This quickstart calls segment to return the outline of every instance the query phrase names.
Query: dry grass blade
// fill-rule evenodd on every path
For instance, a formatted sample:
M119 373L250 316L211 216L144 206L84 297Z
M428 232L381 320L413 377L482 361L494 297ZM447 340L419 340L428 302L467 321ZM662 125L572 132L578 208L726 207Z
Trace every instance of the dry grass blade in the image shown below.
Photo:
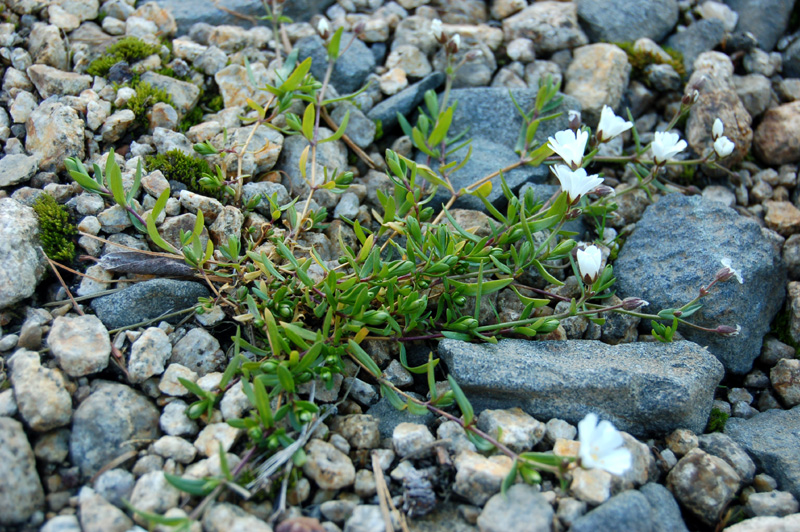
M371 457L374 477L375 479L379 503L384 520L386 532L390 532L394 530L391 517L392 512L397 516L402 532L409 532L405 517L402 513L397 510L393 503L390 491L386 482L380 463L379 455L375 452L372 452Z

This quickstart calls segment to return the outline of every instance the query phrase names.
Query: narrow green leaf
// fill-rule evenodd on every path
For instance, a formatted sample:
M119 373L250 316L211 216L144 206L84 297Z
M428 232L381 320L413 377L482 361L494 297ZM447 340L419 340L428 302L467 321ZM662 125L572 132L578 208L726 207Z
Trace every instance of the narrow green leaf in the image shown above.
M255 401L254 402L262 424L266 428L270 428L274 425L272 411L270 405L269 397L262 379L256 378L253 382L252 390Z
M371 375L376 378L380 377L382 373L379 367L363 349L361 346L351 339L348 341L349 353L360 362Z
M291 372L283 365L279 365L277 368L277 375L280 383L284 390L285 390L289 393L294 393L295 389L295 384L294 379Z
M334 61L338 59L339 55L340 48L340 44L344 28L340 26L335 32L331 38L327 48L329 61Z
M382 382L380 385L381 396L386 398L393 407L398 410L403 410L406 408L406 404L394 390Z
M292 91L297 89L309 71L312 63L311 57L309 57L295 68L293 72L279 88L280 91Z
M316 116L315 109L315 105L312 103L306 107L303 117L302 124L302 129L304 137L310 142L313 140L314 128Z
M474 418L474 412L472 406L464 393L458 384L452 376L448 375L447 379L454 394L455 399L462 413L465 426L469 426L472 422Z
M450 127L453 117L453 108L451 107L444 112L440 114L435 127L428 139L428 146L438 146L444 139Z
M512 278L485 281L478 283L464 283L450 279L446 281L458 290L460 294L467 296L477 296L479 292L485 295L501 290L512 283L515 280Z
M322 143L339 140L344 134L348 124L349 120L350 112L348 110L343 118L341 123L335 133L329 137L326 138L319 141L320 145Z
M105 175L110 189L116 203L123 207L127 206L126 196L125 196L122 179L121 169L116 163L113 150L110 150L108 155Z
M173 486L179 490L195 496L203 496L207 495L216 487L206 479L193 479L185 478L167 473L164 473L165 479Z
M501 487L501 494L505 495L507 490L512 486L516 479L517 474L518 470L518 461L515 459L509 472L503 480Z

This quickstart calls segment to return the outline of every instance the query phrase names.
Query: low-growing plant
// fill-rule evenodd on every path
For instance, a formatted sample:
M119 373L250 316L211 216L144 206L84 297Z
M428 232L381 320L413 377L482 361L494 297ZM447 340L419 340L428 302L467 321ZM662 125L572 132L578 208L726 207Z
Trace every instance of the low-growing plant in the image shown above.
M683 54L679 51L669 47L662 47L662 50L669 56L669 60L659 54L645 49L637 49L634 42L619 42L613 43L628 54L629 63L632 68L632 76L638 79L643 78L643 71L648 65L655 64L669 64L683 79L686 75L686 70L683 61Z
M160 102L172 105L172 96L163 89L153 86L148 83L139 81L129 84L137 93L126 102L126 108L132 111L135 115L137 124L141 127L147 127L147 113L153 105Z
M135 37L126 37L109 46L102 55L90 63L86 71L89 75L102 77L107 75L111 67L121 61L126 61L130 63L143 59L149 56L160 52L160 46L155 45L151 45Z
M54 261L70 264L74 259L76 251L73 239L78 234L75 225L71 223L68 211L62 206L49 194L44 193L39 195L33 204L33 208L39 220L39 240L46 255Z
M712 408L708 422L706 430L708 432L723 432L727 421L730 417L729 414L717 408Z
M190 191L218 197L220 192L211 188L203 186L200 181L204 175L212 172L209 165L204 159L187 155L180 150L174 149L165 153L145 157L145 164L148 172L159 170L169 180L177 181L186 185Z
M583 214L599 220L617 207L610 190L599 187L603 179L584 170L594 162L628 164L638 178L638 189L667 191L659 176L686 144L671 134L658 134L650 145L642 146L633 124L605 110L595 132L578 123L543 142L535 136L542 122L557 118L558 88L549 80L541 85L531 110L517 107L523 119L517 162L457 190L450 178L470 160L471 148L465 132L450 132L456 104L449 99L459 38L433 30L448 55L447 82L441 103L431 91L415 125L400 119L416 148L439 164L437 171L388 150L384 153L390 190L376 192L381 211L372 210L374 225L348 220L355 239L349 243L338 232L336 262L329 261L305 239L327 219L325 210L314 211L312 198L321 191L345 192L354 176L339 169L318 168L318 146L342 138L347 126L347 114L332 135L324 136L320 124L330 104L355 96L325 97L334 63L340 55L342 29L333 32L323 23L317 31L327 42L328 66L321 82L310 73L311 58L298 63L296 52L286 57L272 84L263 88L272 96L266 105L248 102L255 115L247 121L279 129L272 120L284 113L286 125L280 132L305 138L298 169L305 186L299 198L282 206L275 197L259 199L267 204L268 219L256 232L218 246L199 244L204 218L199 210L194 231L182 235L179 250L160 237L156 222L166 206L169 190L164 191L145 220L145 230L155 244L198 270L215 295L201 302L198 313L218 304L238 325L229 362L218 386L211 391L183 382L197 398L186 410L189 418L210 421L225 392L239 384L253 408L241 418L226 421L247 434L247 449L237 467L219 477L196 480L168 477L175 486L203 500L189 516L169 523L186 529L222 488L240 484L247 469L254 478L244 486L248 494L282 482L276 510L281 512L292 470L306 463L303 447L315 428L335 410L314 401L316 386L331 388L350 362L360 369L362 378L375 382L388 403L414 414L432 413L460 424L480 451L498 450L513 459L512 471L503 483L504 490L520 476L526 483L540 483L544 472L564 482L566 470L579 465L602 468L584 453L580 458L541 453L516 453L477 426L471 403L451 376L446 392L436 385L442 369L431 353L424 364L410 366L406 346L443 338L494 343L505 337L538 338L555 331L563 319L580 315L602 326L605 312L618 312L652 320L656 337L669 342L679 325L727 335L739 334L735 327L702 328L689 321L716 283L728 281L738 274L726 263L694 301L653 314L641 311L647 303L634 297L612 305L614 267L603 264L601 250L593 244L580 248L563 224ZM370 354L368 341L389 342L396 347L401 365L426 380L430 394L425 400L397 388ZM502 174L520 166L551 164L563 190L549 198L535 198L532 192L514 194ZM242 161L253 135L243 145L225 149L238 155L238 172L232 180L223 167L188 182L202 185L238 205L244 180ZM523 275L536 276L549 285L563 286L561 270L576 274L581 291L563 312L543 313L541 309L565 298L521 283ZM485 237L459 224L449 211L459 198L469 195L481 200L491 218ZM518 299L521 312L515 320L483 319L484 296L502 291ZM598 146L630 128L636 146L631 154L618 157L598 157ZM507 203L502 211L486 199L497 182ZM104 194L98 182L79 172L73 175L85 189ZM194 147L201 155L217 155L224 150L207 141ZM687 164L716 163L722 148ZM440 188L451 196L443 206L432 203ZM302 116L286 112L297 101L304 103ZM130 199L114 192L114 200L127 207ZM688 97L673 125L695 100ZM178 162L196 168L183 153ZM118 175L108 166L106 175Z

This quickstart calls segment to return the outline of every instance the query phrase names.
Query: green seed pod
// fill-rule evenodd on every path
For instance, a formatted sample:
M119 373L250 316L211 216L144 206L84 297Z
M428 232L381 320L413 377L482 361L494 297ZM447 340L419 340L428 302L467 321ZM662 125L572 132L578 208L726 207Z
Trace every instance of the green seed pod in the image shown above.
M255 426L248 429L247 433L251 440L257 442L261 440L263 436L263 432L260 426Z
M260 369L265 373L274 374L277 370L278 363L272 360L267 360L261 364Z
M459 306L464 306L466 303L466 297L464 296L456 296L453 300L454 303Z
M187 416L191 419L196 419L203 415L207 411L207 406L205 401L198 401L189 406L187 410Z

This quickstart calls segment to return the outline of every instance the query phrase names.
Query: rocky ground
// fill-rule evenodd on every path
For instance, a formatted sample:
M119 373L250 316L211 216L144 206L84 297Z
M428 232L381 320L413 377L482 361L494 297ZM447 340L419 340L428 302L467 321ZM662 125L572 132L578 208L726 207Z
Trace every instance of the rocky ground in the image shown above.
M81 232L76 239L79 255L100 258L118 247L157 251L117 205L82 190L64 169L67 156L104 165L110 147L129 181L143 157L176 149L193 156L192 144L208 140L233 145L251 134L261 150L243 160L252 177L243 197L274 193L282 205L303 192L297 163L307 143L301 138L241 123L248 97L267 103L259 87L275 81L276 46L298 48L300 60L312 56L314 76L324 76L323 45L315 30L320 17L348 31L362 23L363 32L333 70L331 92L345 95L371 83L353 102L330 107L334 126L350 110L347 138L325 145L324 164L356 173L346 194L316 196L340 232L343 217L371 225L379 188L388 185L382 154L387 147L411 158L416 156L395 115L412 116L426 90L443 88L444 54L430 30L434 18L461 36L463 65L451 96L459 102L454 128L470 127L474 154L454 185L462 187L518 159L514 149L521 121L511 100L532 102L540 80L549 74L562 84L562 110L580 109L588 126L596 126L603 105L630 110L643 144L666 127L684 96L699 88L699 99L678 129L689 145L685 158L708 151L713 120L719 116L736 148L725 173L699 167L695 173L669 168L674 194L626 193L608 221L602 240L616 257L617 297L642 296L657 310L691 299L728 258L744 280L720 285L699 315L701 325L739 324L742 332L732 339L681 328L680 342L654 343L650 325L630 316L612 315L602 327L578 316L565 320L548 342L509 340L486 346L449 339L409 355L426 357L432 347L479 411L478 426L515 450L575 452L577 423L591 410L622 429L634 466L621 477L599 470L573 470L566 490L546 475L541 485L516 484L501 496L500 487L512 464L507 455L479 453L456 422L394 410L370 379L347 374L316 400L338 405L338 413L317 428L305 449L309 460L291 484L284 512L271 494L244 501L232 492L205 508L192 530L384 532L378 493L387 484L396 506L418 511L408 522L409 531L700 530L800 530L800 283L800 22L794 0L576 0L572 2L509 0L288 0L284 12L300 22L284 23L280 44L254 17L264 14L260 1L235 0L219 11L211 2L108 0L3 0L0 41L3 78L0 101L0 438L0 531L93 532L144 530L148 525L123 502L143 511L181 517L198 505L164 480L167 473L196 478L221 475L220 444L234 469L247 452L242 431L225 424L251 407L240 385L227 389L215 418L194 421L184 413L194 397L177 379L186 378L205 390L216 389L229 360L233 321L220 309L158 321L160 315L191 307L211 293L203 283L114 272L81 257L72 265L89 277L63 273L86 315L76 313L39 247L40 223L31 206L45 193L67 208ZM266 221L267 205L248 212L197 193L155 171L144 175L136 208L149 209L168 184L172 191L159 232L175 245L203 211L203 237L218 244ZM86 72L111 44L128 35L154 46L154 52L97 76ZM398 387L425 394L389 347L376 343L367 349ZM509 186L552 193L555 181L545 166L515 169L506 176ZM134 75L171 95L171 103L146 102L139 117L129 104L139 94L126 84ZM596 169L620 193L637 180L631 170L609 164ZM333 229L309 242L325 262L340 254ZM463 198L458 215L478 226L486 222L482 203ZM579 292L577 278L567 277L564 287L542 287L568 301ZM624 154L635 141L629 133L606 146L608 156ZM485 297L500 312L509 304L503 291ZM596 239L588 225L578 225L579 239ZM500 186L489 199L501 205ZM570 303L552 301L555 313ZM567 127L565 116L549 132Z

